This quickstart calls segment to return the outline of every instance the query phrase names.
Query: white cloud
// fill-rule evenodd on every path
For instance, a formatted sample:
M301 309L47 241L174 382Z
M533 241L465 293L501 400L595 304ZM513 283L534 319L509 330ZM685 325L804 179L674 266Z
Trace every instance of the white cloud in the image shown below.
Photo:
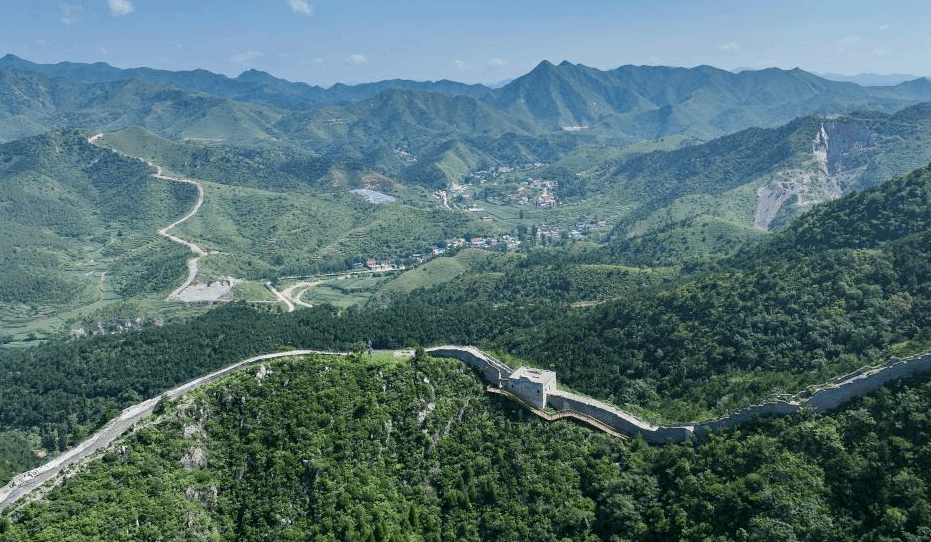
M60 20L66 25L70 26L79 23L81 20L83 12L83 7L79 5L70 5L62 4L58 7L61 15Z
M497 57L495 57L488 61L488 66L494 69L500 68L508 65L509 63L507 61Z
M314 7L305 0L288 0L287 2L291 9L296 13L302 14L307 16L311 16L315 13Z
M879 27L880 32L881 31L886 31L890 28L888 24L885 24Z
M115 17L125 16L135 11L135 8L129 0L107 0L107 2L111 15Z
M236 54L231 57L231 61L238 63L247 63L258 59L264 56L263 53L254 51L248 51Z
M453 62L457 69L467 69L471 67L465 62L460 60L456 60Z
M730 42L730 43L719 45L718 48L723 51L727 51L732 52L739 51L742 46L734 42Z
M363 65L368 63L368 60L366 56L361 54L353 54L348 58L348 62L353 65Z

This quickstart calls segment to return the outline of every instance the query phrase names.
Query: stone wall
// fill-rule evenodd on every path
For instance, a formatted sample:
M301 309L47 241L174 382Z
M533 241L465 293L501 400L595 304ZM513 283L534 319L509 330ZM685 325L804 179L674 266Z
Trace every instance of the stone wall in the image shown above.
M672 426L657 426L636 417L629 413L597 400L556 389L547 396L547 404L555 409L576 412L593 418L628 435L641 435L646 442L659 444L669 441L678 442L691 439L693 432L693 426L685 424Z
M812 407L820 411L830 410L853 398L865 395L877 389L889 381L909 377L917 373L931 371L931 353L927 353L902 359L894 358L884 365L876 368L864 368L850 374L838 382L833 382L811 394L804 406Z
M720 418L680 424L654 425L616 407L594 399L557 389L547 394L546 405L560 411L573 412L593 418L627 435L640 435L645 441L656 444L701 439L716 430L747 422L758 416L786 415L796 412L801 408L812 408L820 412L828 411L854 398L870 393L890 381L923 372L931 371L931 352L903 359L893 358L882 366L861 368L849 374L833 378L823 385L811 388L787 399L748 406ZM499 386L513 372L511 368L490 356L472 347L445 346L426 350L432 355L457 358L479 369L488 381Z
M893 358L884 365L872 367L863 367L851 373L830 379L826 384L802 392L788 400L781 400L747 407L731 413L724 417L695 423L695 435L700 438L706 436L708 432L746 422L757 416L782 415L794 413L803 408L812 408L820 412L824 412L834 409L850 400L870 393L893 380L909 377L919 373L931 371L931 352L902 359Z
M500 386L501 382L509 376L513 371L510 367L491 356L473 347L443 345L438 347L426 349L426 353L434 356L443 357L450 357L458 359L480 370L487 381Z
M508 388L538 409L545 409L547 400L547 394L556 390L556 374L552 371L539 369L523 366L510 374L506 381L502 381L498 384Z
M506 387L510 389L515 393L538 408L545 408L547 395L544 392L541 384L531 382L527 380L518 380L516 381L512 379L507 382Z
M722 418L707 420L695 423L695 436L700 439L705 437L710 432L718 429L730 427L750 421L755 417L761 416L784 415L793 413L799 410L801 406L798 402L779 401L749 406L730 413Z

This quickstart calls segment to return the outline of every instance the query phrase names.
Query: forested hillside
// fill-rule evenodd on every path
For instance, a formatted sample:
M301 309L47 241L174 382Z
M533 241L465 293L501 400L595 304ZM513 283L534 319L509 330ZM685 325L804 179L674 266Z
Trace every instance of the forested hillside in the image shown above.
M931 269L923 255L931 251L931 234L926 225L931 169L924 168L907 176L822 207L796 221L783 232L722 261L698 266L676 284L605 303L582 315L572 315L507 339L507 349L558 370L563 381L592 393L624 402L663 405L659 410L678 413L678 417L696 417L703 413L675 407L678 398L712 411L737 407L759 394L794 391L815 375L837 374L891 354L897 345L913 341L926 346L929 339L929 289Z
M0 61L0 119L0 141L35 135L51 129L73 128L109 132L139 125L163 137L256 149L311 150L315 155L347 158L409 182L438 187L461 182L471 169L525 162L555 162L581 152L676 136L705 141L752 127L776 127L804 115L840 115L858 111L892 112L917 103L927 90L927 79L894 87L868 87L829 81L797 69L748 71L737 74L705 66L688 69L628 65L607 72L566 62L556 65L546 62L500 89L444 81L429 83L396 80L326 89L281 80L261 72L247 72L234 79L202 70L174 72L142 68L122 70L103 64L38 65L7 54ZM416 168L398 157L395 151L405 151L417 159ZM456 159L445 154L452 146L462 147ZM904 168L881 172L887 175L906 172ZM456 163L465 157L466 169Z
M183 269L185 252L158 236L155 231L183 213L197 198L191 186L155 180L145 164L90 145L80 132L57 132L0 145L0 305L3 343L12 339L6 334L37 318L53 314L58 317L68 310L95 305L99 308L125 298L168 290L180 278L178 270Z
M752 128L704 143L674 150L652 152L606 163L583 178L586 190L593 193L608 192L618 199L632 204L632 210L618 217L614 235L623 244L628 237L674 229L687 236L689 222L710 220L731 223L730 232L753 226L762 229L777 230L818 203L885 182L891 178L903 175L931 161L931 146L928 139L931 116L928 104L919 104L891 114L860 112L828 119L812 116L801 117L776 128ZM774 199L780 201L771 212L767 206Z
M931 537L931 430L928 377L897 383L825 416L805 412L719 432L701 443L653 447L615 439L569 423L543 423L503 399L484 394L479 376L455 360L394 358L389 350L447 343L478 345L511 363L555 370L562 385L631 410L646 419L683 422L719 415L896 356L931 350L931 115L925 79L882 89L830 82L797 69L732 73L705 66L691 69L624 66L610 71L547 62L500 89L443 82L393 81L320 89L249 71L234 79L203 71L122 70L101 64L40 66L9 56L0 59L0 142L0 189L0 465L0 483L61 454L130 405L251 355L301 348L355 352L351 356L290 359L237 375L171 403L45 497L0 515L0 540L181 538L371 540L921 540ZM197 288L222 290L223 295L165 299L189 272Z
M650 447L638 441L630 443L563 421L549 423L534 419L504 399L483 393L478 378L457 361L425 358L369 364L364 356L339 359L323 357L287 360L228 378L163 407L156 422L138 428L40 500L0 518L0 540L199 538L254 540L630 540L920 540L930 535L931 488L931 386L925 378L883 389L828 416L797 415L719 432L701 445Z
M792 392L884 358L931 348L929 309L931 270L926 259L931 233L909 218L914 212L926 217L931 170L926 169L827 206L816 223L800 219L783 234L765 240L731 258L681 269L641 269L595 262L602 252L557 248L528 255L487 258L467 272L432 289L416 289L391 299L385 306L342 310L326 306L278 315L236 304L215 309L188 323L0 353L5 374L11 375L0 399L0 421L14 448L59 450L84 435L118 409L238 359L287 347L349 350L371 343L374 348L394 348L409 344L476 344L498 349L556 371L561 381L583 392L620 404L653 411L651 416L680 421L724 413L781 392ZM887 213L875 228L898 223L894 237L862 248L830 245L843 239L836 223L842 216L870 215L874 201L888 201ZM8 466L7 476L36 460L25 455ZM821 237L811 229L818 226L835 234ZM804 235L811 243L783 241ZM860 233L880 237L885 229Z

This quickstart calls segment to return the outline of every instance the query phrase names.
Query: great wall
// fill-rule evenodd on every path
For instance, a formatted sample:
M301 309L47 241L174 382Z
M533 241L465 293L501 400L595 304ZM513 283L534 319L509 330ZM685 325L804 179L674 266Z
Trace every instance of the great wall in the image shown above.
M537 387L525 384L526 379L521 376L521 385L513 386L511 380L513 374L523 375L488 354L471 347L444 346L426 350L430 355L456 358L478 369L492 385L544 418L553 419L560 413L575 414L574 418L598 428L602 424L623 435L640 436L647 442L655 444L700 440L713 431L746 422L758 416L791 414L805 408L826 412L854 398L868 394L888 382L931 370L931 352L900 359L893 357L884 365L863 367L849 374L833 378L821 385L811 386L797 394L734 411L723 417L701 421L663 425L652 424L614 406L594 399L555 388L555 373L544 371ZM556 415L546 413L545 406L556 410ZM599 424L594 424L589 420L596 420Z
M757 416L791 414L805 407L820 412L828 411L854 398L870 393L888 382L931 370L931 352L901 359L893 358L883 365L863 367L849 374L833 378L820 386L812 386L795 395L738 410L720 418L696 422L662 425L652 424L616 407L594 399L556 388L555 372L523 367L515 369L477 348L466 346L440 346L425 350L430 355L457 359L477 369L490 384L488 391L507 396L544 419L573 418L612 435L623 438L639 436L649 443L660 444L701 440L713 431L749 421ZM236 371L270 359L313 354L344 355L348 353L308 350L293 350L256 356L233 364L167 391L161 395L129 407L87 439L46 464L16 476L0 490L0 511L59 475L64 468L91 455L100 448L106 446L143 418L151 414L161 397L174 399L206 383L213 382Z

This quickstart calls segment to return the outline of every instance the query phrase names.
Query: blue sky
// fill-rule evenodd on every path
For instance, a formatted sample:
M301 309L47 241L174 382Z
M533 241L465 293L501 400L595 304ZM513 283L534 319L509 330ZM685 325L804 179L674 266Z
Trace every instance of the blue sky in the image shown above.
M37 63L103 61L122 68L142 66L174 70L201 68L233 76L253 67L289 80L329 86L335 82L353 83L394 78L493 83L523 75L544 59L557 63L564 60L607 70L627 63L692 67L705 63L722 68L799 68L818 73L900 73L931 76L931 2L889 0L865 3L848 0L793 1L717 0L697 2L675 1L577 1L477 0L466 2L410 0L357 1L305 0L60 0L4 0L0 12L0 55L11 53Z

